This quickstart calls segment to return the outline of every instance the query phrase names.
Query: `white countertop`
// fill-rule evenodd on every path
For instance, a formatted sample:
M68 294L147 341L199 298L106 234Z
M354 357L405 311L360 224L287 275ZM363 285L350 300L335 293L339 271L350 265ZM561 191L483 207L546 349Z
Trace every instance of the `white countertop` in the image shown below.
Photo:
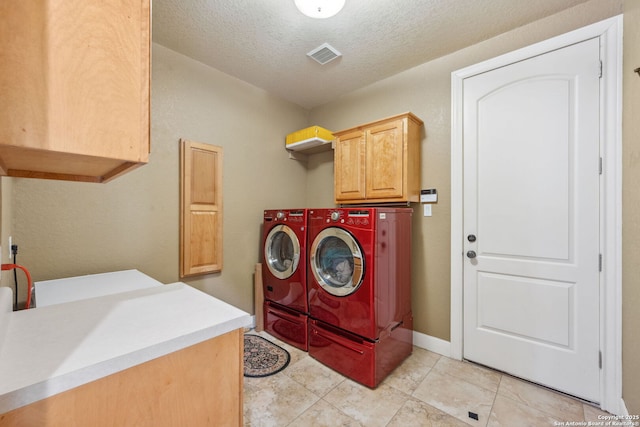
M9 313L9 326L5 332L4 341L0 347L0 414L92 381L237 329L250 326L251 320L249 314L183 283L175 283L169 285L155 286L93 298Z
M44 281L34 282L36 307L40 307L112 294L163 285L162 283L136 270L128 270L88 275Z

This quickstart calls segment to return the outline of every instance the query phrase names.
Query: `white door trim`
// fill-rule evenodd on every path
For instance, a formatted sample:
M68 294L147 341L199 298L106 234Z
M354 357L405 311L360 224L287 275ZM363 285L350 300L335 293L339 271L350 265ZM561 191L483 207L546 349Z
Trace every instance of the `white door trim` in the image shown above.
M595 37L601 37L601 51L604 65L601 83L601 155L603 159L603 170L601 184L601 252L603 256L600 297L601 321L600 347L602 354L601 387L600 408L615 414L625 413L622 397L622 319L621 315L622 289L622 90L622 14L571 32L463 69L452 73L451 208L451 358L462 359L463 353L463 204L462 82L465 78Z

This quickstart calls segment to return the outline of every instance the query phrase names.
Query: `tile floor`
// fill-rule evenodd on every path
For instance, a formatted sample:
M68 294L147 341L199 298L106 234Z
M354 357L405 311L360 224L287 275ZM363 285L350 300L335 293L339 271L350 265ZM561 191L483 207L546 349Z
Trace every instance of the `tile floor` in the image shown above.
M470 363L460 362L414 346L413 354L374 390L354 382L319 363L307 354L278 340L265 332L258 334L288 350L292 358L286 369L267 378L244 378L244 425L253 427L318 426L412 427L417 426L554 426L561 422L598 421L598 416L605 413L588 404L491 370ZM469 411L478 414L478 421L469 418Z

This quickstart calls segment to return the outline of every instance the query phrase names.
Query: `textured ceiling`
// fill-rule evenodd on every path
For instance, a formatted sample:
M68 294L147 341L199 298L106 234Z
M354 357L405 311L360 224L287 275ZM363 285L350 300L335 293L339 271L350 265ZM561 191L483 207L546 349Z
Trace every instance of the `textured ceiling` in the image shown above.
M576 5L586 0L347 0L344 8L336 17L320 20L306 17L297 10L293 0L153 0L153 40L158 43L308 109L324 104L339 96L415 66ZM326 41L344 55L325 65L319 64L305 54Z

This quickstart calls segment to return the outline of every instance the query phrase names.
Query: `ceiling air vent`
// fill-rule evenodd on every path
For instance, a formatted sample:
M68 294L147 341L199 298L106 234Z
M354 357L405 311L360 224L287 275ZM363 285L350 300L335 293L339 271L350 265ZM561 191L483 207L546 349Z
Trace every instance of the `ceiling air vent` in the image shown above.
M333 60L338 57L342 56L342 54L330 45L327 43L324 43L306 54L322 65L323 65Z

